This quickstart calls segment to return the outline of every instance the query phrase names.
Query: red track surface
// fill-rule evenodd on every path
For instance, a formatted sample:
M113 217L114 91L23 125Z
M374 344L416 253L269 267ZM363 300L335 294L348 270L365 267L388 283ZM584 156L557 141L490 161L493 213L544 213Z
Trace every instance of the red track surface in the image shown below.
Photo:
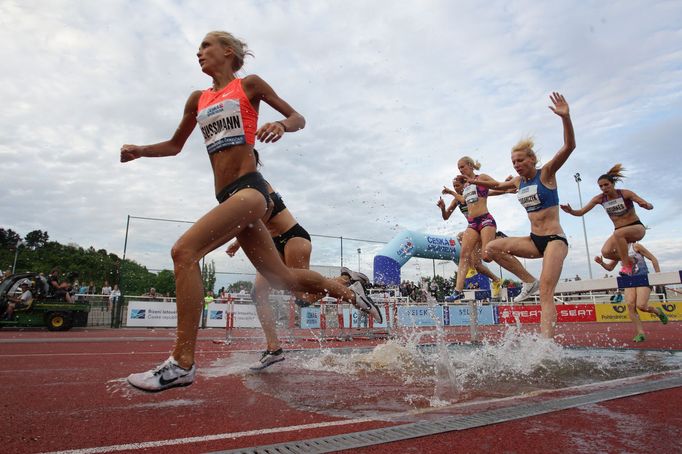
M254 390L253 381L274 386L285 379L308 392L305 377L284 376L273 369L255 379L236 374L214 377L202 375L202 367L220 359L227 363L238 355L256 358L262 346L255 331L237 331L232 345L219 345L211 341L224 337L221 330L205 330L200 333L197 361L200 367L197 381L190 387L149 394L131 390L121 380L130 373L148 369L164 359L172 344L173 330L160 329L94 330L75 329L64 334L37 330L4 330L0 331L0 377L2 381L2 452L26 453L109 447L130 451L191 453L241 448L371 429L462 412L442 408L432 414L408 414L393 420L352 421L358 416L341 417L294 407L285 400ZM682 416L678 410L682 399L681 387L478 428L364 448L361 452L638 452L652 450L663 452L682 452ZM583 346L682 350L682 323L646 323L647 339L644 345L631 343L631 324L560 324L558 341L567 346ZM355 340L351 342L324 342L327 347L371 346L381 341ZM448 330L448 341L468 341L468 328ZM329 389L341 389L345 399L359 399L337 383L329 382ZM491 338L499 336L500 327L482 327L481 332ZM317 342L298 341L287 348L317 348ZM154 445L135 445L143 442L158 442ZM466 412L476 412L478 407L472 406Z

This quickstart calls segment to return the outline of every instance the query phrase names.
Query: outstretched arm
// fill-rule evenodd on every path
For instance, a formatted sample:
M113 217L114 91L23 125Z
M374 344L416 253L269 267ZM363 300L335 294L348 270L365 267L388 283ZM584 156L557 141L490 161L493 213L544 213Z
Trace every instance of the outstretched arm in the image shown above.
M635 251L639 252L643 256L651 261L655 272L660 272L660 268L659 263L656 257L647 249L640 243L636 243L633 247L634 247Z
M438 203L437 201L437 206L440 208L443 220L448 220L451 215L457 207L458 203L457 199L453 199L446 209L444 200L440 197Z
M120 150L120 162L126 162L131 161L143 157L161 157L177 155L182 149L185 143L192 132L196 124L196 118L199 98L202 92L198 91L194 91L189 97L185 105L183 116L178 127L172 137L166 141L150 145L141 146L129 144L123 145Z
M262 100L283 115L285 119L263 124L256 132L256 138L262 142L268 143L273 142L277 142L285 132L295 132L305 127L305 118L300 114L290 105L278 95L270 85L257 75L249 75L243 79L243 84L246 94L255 106Z
M548 106L555 114L561 117L563 125L564 144L558 151L552 159L543 166L547 173L543 172L543 177L549 178L553 178L555 174L562 166L566 161L576 146L574 131L569 110L569 106L563 95L554 91L550 97L554 106Z
M561 209L567 213L578 217L582 216L594 208L599 203L601 196L595 196L581 209L576 210L571 207L570 204L560 204Z
M622 193L624 197L629 199L636 203L641 207L645 209L649 210L653 209L653 205L640 197L637 194L632 191L628 190L623 190Z
M471 179L466 177L465 178L468 183L482 186L502 192L512 191L518 189L520 177L515 177L510 180L507 180L503 182L499 182L486 175L478 175L480 176Z

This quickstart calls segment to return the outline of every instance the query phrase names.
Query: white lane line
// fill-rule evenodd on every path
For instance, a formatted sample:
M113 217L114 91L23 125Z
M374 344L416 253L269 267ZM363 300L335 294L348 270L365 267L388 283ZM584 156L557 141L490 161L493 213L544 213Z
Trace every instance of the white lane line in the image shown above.
M368 417L342 421L334 421L310 424L263 429L239 432L190 437L135 443L89 448L50 452L44 454L89 454L142 449L185 444L206 442L231 438L237 438L287 432L339 426L375 421L376 419Z

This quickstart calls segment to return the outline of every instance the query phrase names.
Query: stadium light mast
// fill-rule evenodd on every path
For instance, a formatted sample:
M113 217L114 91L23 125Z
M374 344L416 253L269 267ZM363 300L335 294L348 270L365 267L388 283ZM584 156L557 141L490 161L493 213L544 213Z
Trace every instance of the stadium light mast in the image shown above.
M585 243L587 259L588 269L590 279L594 279L593 278L591 263L591 258L588 245L588 241L586 231L586 227L585 220L584 216L581 217ZM574 178L577 184L579 197L580 209L582 209L583 205L580 187L581 178L580 173L575 173Z

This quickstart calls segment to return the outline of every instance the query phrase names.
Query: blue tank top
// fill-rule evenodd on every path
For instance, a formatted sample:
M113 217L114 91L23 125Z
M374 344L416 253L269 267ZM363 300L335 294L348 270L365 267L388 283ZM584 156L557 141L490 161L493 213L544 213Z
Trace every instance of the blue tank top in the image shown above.
M525 182L522 177L519 187L517 198L528 213L537 211L559 205L558 189L551 189L545 186L541 181L541 169L538 169L534 178Z

